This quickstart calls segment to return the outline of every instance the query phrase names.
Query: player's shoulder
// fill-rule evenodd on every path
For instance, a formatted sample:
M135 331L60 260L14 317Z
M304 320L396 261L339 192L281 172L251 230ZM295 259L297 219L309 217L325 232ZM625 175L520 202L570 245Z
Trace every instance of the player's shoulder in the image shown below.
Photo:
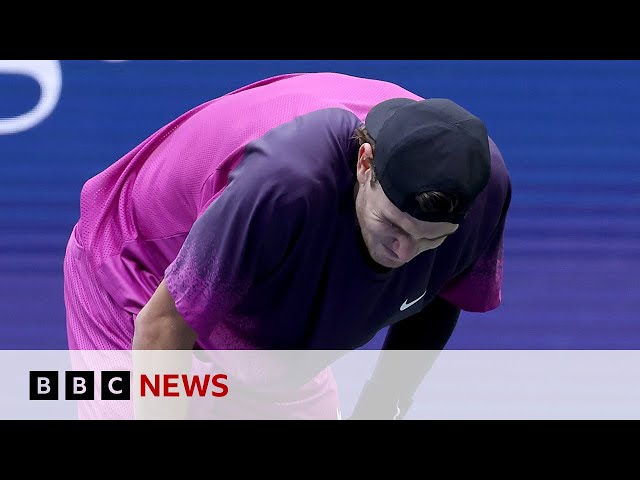
M502 152L495 140L491 137L488 137L490 154L491 158L491 162L492 174L494 170L501 177L509 177L508 169Z
M288 204L295 203L308 206L314 210L332 209L338 199L346 189L352 188L353 174L350 165L355 162L357 151L357 141L353 135L360 122L354 114L344 109L331 107L315 110L301 115L270 130L260 137L248 143L245 147L242 160L234 172L234 176L250 177L244 184L259 185L259 190L270 196Z
M293 183L308 184L307 180L316 180L328 176L342 173L344 165L350 161L350 157L354 155L355 132L360 123L356 115L349 111L338 107L329 107L312 111L298 116L270 130L246 146L246 157L255 156L261 158L272 174Z
M511 190L511 180L508 168L502 153L496 142L489 136L489 143L491 159L491 173L488 187L503 197L508 200L510 198Z
M266 132L261 139L271 142L289 143L292 148L307 146L301 140L313 142L310 145L318 145L328 139L335 141L344 141L350 137L361 122L354 113L340 106L329 106L316 109L297 115L290 120L283 122Z

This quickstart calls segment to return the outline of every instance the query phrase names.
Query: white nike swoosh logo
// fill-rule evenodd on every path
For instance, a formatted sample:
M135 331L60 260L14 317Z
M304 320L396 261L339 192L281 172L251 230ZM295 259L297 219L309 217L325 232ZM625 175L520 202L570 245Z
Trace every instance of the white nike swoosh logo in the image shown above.
M404 301L400 308L400 311L403 311L410 307L416 303L423 298L426 294L427 293L426 290L425 291L421 296L409 303L407 303L408 299Z

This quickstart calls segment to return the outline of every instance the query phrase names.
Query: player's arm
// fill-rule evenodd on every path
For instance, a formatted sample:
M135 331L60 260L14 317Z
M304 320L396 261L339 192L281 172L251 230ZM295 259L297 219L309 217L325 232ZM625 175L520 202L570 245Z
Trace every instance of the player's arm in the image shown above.
M185 352L179 355L154 351L181 350L192 350L196 339L196 333L186 322L177 310L173 300L163 280L157 289L145 306L140 311L134 322L134 333L132 346L133 354L133 367L136 374L134 378L139 379L142 374L149 376L165 371L187 373L191 368L191 362L190 353ZM188 406L186 400L180 397L176 398L171 402L161 401L152 397L146 398L136 394L133 399L134 413L134 419L183 419L187 417ZM136 383L134 391L140 393L140 386Z
M174 302L163 280L149 301L142 309L135 320L135 329L132 346L133 350L173 350L192 349L196 339L196 333L185 321L178 311Z
M412 404L413 395L434 363L440 351L445 347L455 328L460 314L460 308L437 296L422 311L391 326L388 331L373 374L365 385L356 405L351 419L401 419Z

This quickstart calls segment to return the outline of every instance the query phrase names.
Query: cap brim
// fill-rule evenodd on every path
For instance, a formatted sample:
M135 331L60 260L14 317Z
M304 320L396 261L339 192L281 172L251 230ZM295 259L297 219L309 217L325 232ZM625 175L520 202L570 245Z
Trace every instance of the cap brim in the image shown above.
M375 140L377 137L383 125L395 112L399 108L416 102L416 100L405 98L395 98L381 102L374 106L367 115L365 121L365 126L371 137Z

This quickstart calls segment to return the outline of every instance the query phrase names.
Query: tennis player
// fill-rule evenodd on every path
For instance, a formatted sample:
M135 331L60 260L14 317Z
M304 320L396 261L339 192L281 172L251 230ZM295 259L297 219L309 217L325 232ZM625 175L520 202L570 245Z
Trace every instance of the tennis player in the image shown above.
M427 351L444 349L462 311L488 312L501 304L504 228L511 196L511 184L505 163L484 122L451 99L425 98L390 82L329 72L288 74L261 80L195 107L161 128L84 185L80 198L80 216L68 242L64 266L64 289L70 350L355 350L365 345L382 329L389 326L378 367L368 381L351 418L402 419L432 362L419 360L407 367L385 362L384 351L410 350ZM277 415L292 418L337 418L339 399L329 365L302 387L278 398ZM220 417L250 417L258 399L220 410Z

